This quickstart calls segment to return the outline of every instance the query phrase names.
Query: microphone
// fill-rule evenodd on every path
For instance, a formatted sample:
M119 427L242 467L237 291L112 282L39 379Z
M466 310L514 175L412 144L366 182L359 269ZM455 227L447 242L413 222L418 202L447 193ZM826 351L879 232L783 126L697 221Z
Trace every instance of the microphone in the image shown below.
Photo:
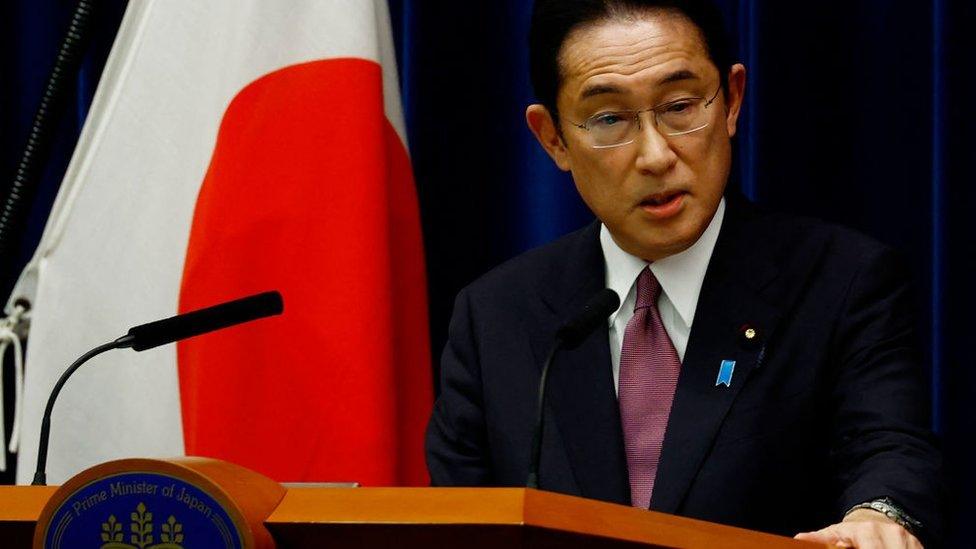
M242 323L283 313L283 299L277 291L270 291L164 319L131 328L122 339L126 339L127 345L136 351L141 351Z
M558 350L562 349L571 350L576 348L620 306L619 296L612 289L603 289L592 297L576 315L558 329L552 346L543 365L538 391L536 422L534 427L528 477L526 483L527 488L538 488L538 483L544 422L544 410L549 369Z
M563 349L572 350L578 347L588 335L594 331L611 314L620 306L619 296L612 289L604 289L593 296L576 316L559 328L556 335L557 340L563 340Z
M52 410L57 397L69 377L90 359L109 350L120 348L132 348L136 351L141 351L242 323L283 313L283 299L278 291L270 291L134 327L125 335L113 341L99 346L84 354L68 367L56 383L48 399L42 421L37 464L32 485L46 485L46 465Z

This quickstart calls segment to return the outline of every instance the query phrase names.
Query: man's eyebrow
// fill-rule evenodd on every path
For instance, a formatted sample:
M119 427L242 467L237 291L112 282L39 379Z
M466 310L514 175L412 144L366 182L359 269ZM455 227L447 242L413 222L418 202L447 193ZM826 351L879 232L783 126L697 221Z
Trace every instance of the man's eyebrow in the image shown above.
M616 86L608 84L598 84L584 88L580 95L580 99L583 100L599 95L606 94L622 94L626 92ZM691 70L681 69L668 74L658 81L658 85L663 85L686 80L700 80L699 76Z
M687 69L683 69L671 73L667 75L659 81L659 85L662 85L685 80L700 80L700 77L695 73Z
M604 94L618 94L625 93L619 88L612 85L594 85L586 87L581 93L579 98L582 100L587 99L594 96Z

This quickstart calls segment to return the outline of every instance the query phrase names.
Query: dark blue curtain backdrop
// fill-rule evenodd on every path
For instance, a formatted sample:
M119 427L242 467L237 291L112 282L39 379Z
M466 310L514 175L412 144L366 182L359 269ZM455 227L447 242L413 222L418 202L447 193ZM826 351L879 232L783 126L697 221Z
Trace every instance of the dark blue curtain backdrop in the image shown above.
M976 397L976 368L967 345L975 330L976 291L968 282L976 277L974 168L970 158L976 148L974 85L976 77L976 6L967 0L892 2L885 0L799 2L721 0L749 76L733 184L764 206L826 219L850 226L901 249L914 267L925 364L930 371L934 426L944 442L954 517L976 515L976 474L968 464L976 463L976 416L968 407ZM533 97L528 83L525 38L531 4L528 0L494 0L490 2L440 2L429 0L391 0L408 134L422 210L430 287L433 347L438 352L443 345L453 297L458 289L502 260L584 224L592 218L578 198L569 177L555 169L525 127L522 113ZM4 194L73 1L61 0L9 0L0 7L0 71L0 191ZM19 261L0 265L4 294L35 246L81 124L125 2L102 0L97 33L68 116L61 122L60 141L32 207L31 222L22 235ZM952 521L955 548L970 545L958 519Z

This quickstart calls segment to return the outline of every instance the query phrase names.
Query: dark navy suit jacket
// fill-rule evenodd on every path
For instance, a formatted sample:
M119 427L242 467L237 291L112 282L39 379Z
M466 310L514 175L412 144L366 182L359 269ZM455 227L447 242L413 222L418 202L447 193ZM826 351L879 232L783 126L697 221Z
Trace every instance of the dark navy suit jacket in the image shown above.
M934 542L941 532L939 457L929 434L927 400L915 346L910 296L904 274L890 249L852 231L811 220L761 213L742 199L729 201L726 217L703 284L673 403L650 509L787 535L836 523L851 506L887 495L924 525L923 541ZM558 328L604 285L604 264L597 223L505 263L459 292L441 365L441 391L427 430L427 460L432 483L446 486L521 486L526 480L540 366ZM605 325L575 350L558 354L551 372L540 480L543 489L629 505L629 485L618 407L611 372L608 329ZM723 360L736 361L731 387L715 384ZM741 336L746 324L759 330L758 344Z

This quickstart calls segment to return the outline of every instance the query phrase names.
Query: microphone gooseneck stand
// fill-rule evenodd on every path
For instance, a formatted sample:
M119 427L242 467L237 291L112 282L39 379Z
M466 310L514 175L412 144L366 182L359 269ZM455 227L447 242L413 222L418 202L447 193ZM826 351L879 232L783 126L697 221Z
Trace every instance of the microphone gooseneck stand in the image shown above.
M69 377L85 363L93 357L113 349L130 347L135 338L130 335L125 335L116 340L97 347L89 351L77 359L61 376L55 385L48 399L42 421L39 450L38 451L37 464L32 484L36 486L46 486L46 466L51 418L53 407L59 393Z
M558 350L562 347L563 339L559 337L552 347L544 363L541 374L537 400L536 419L537 417L537 427L533 434L530 466L529 467L529 474L526 483L526 487L538 489L538 476L540 465L542 440L544 428L543 422L545 401L546 397L546 390L549 369Z

